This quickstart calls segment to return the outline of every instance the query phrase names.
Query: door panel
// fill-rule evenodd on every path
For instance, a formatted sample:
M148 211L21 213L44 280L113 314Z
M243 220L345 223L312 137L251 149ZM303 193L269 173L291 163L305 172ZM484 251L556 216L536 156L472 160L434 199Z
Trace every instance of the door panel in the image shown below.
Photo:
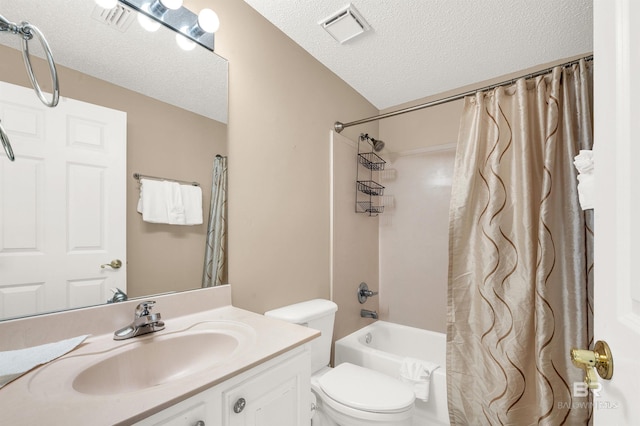
M595 209L595 281L594 294L595 339L608 341L613 356L614 372L610 381L598 379L602 386L593 392L594 425L631 425L640 423L640 406L637 402L640 391L640 360L636 357L640 350L640 271L637 266L640 259L640 224L638 214L640 207L640 172L636 163L640 157L640 111L636 99L640 94L640 59L637 52L640 47L640 30L636 24L640 18L640 5L632 0L595 0L594 5L594 37L595 79L594 83L596 200Z
M0 319L10 317L104 303L111 295L110 289L116 287L126 291L126 231L125 216L126 188L126 113L62 97L56 109L41 105L31 89L0 82L0 118L13 144L16 160L10 163L4 154L0 157ZM115 259L123 260L123 267L119 269L99 267Z

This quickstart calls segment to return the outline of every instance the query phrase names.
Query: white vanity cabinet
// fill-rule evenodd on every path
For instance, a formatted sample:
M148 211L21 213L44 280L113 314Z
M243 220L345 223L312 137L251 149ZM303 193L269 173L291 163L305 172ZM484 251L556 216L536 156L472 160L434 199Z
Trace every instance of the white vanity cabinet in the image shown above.
M210 399L215 397L212 389L210 389L182 402L175 405L135 424L136 426L140 425L149 426L198 426L219 425L220 421L216 419L215 412L212 406Z
M135 424L141 426L297 426L310 424L310 387L311 363L308 345L297 348L255 367L228 380L149 417Z
M251 376L234 385L226 386L222 394L222 426L283 426L287 425L298 426L310 423L310 376L311 362L309 351L305 350L302 354L298 355Z

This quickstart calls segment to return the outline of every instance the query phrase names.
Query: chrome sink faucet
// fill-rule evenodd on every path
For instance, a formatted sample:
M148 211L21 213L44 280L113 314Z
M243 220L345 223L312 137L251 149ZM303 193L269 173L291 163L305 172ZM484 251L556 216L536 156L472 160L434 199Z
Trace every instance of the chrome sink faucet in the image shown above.
M114 340L123 340L150 333L163 330L165 326L160 313L151 313L152 308L156 301L145 301L136 306L134 321L130 324L114 332Z

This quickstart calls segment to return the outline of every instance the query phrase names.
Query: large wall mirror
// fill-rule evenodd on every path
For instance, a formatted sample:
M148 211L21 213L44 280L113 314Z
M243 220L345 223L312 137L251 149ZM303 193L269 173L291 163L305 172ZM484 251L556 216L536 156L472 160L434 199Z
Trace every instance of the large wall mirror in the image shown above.
M49 274L57 274L62 262L37 263L39 241L49 236L35 235L33 248L16 246L7 236L19 235L6 212L4 195L20 196L22 181L37 181L39 167L19 134L8 132L13 139L16 162L10 163L4 152L0 154L0 303L0 319L4 319L83 306L71 292L69 286L88 292L102 291L100 303L105 303L113 287L125 287L130 298L201 288L214 157L218 155L226 156L227 88L227 60L199 46L189 51L182 50L175 41L175 33L164 27L149 33L138 24L136 11L122 27L119 19L110 21L93 0L0 0L0 14L12 22L28 21L39 28L48 40L58 68L61 100L70 99L126 113L126 153L121 160L127 166L122 178L126 199L122 214L103 229L107 234L119 226L126 229L126 251L121 255L124 265L119 270L99 265L111 262L111 257L100 257L100 250L96 250L95 274L88 281L77 280L51 295L39 288ZM140 192L140 182L133 177L134 173L171 179L201 183L204 221L202 225L182 226L144 222L136 209ZM0 81L31 89L24 65L18 36L0 31ZM8 285L10 279L3 270L6 261L19 255L22 250L30 255L20 268L34 270L44 277L25 280L23 285ZM48 71L43 52L37 42L30 42L37 77L46 92L50 90ZM0 92L0 119L8 124L7 109L15 101ZM24 172L25 179L17 179L9 167L24 166L33 162L33 173ZM34 200L34 220L43 220L51 215ZM33 312L23 312L16 304L22 291L25 295L25 302ZM58 298L54 308L47 308L46 297ZM68 218L53 228L70 229ZM101 277L111 279L108 284L96 287ZM92 197L74 202L92 204ZM93 180L85 178L80 185L90 185ZM85 187L87 194L100 193ZM47 144L49 135L44 135L42 140ZM37 99L32 89L29 95ZM65 193L55 195L64 199Z

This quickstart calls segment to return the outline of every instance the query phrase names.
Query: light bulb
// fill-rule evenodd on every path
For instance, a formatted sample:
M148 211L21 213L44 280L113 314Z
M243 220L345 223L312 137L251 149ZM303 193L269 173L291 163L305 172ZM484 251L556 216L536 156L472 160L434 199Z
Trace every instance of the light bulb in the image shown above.
M198 25L206 32L211 33L215 33L219 29L220 23L218 16L213 10L206 8L202 9L198 15Z
M175 10L179 9L182 5L183 4L183 0L159 0L162 5L168 9Z
M196 45L196 43L189 39L181 33L176 33L176 41L179 47L185 51L189 51L194 49ZM186 28L183 28L182 31L186 31Z
M101 7L105 9L110 9L114 8L117 4L117 0L95 0L96 4Z
M155 32L160 28L161 24L157 21L149 17L143 13L138 13L137 20L141 27L147 31L151 32ZM143 10L147 12L150 10L148 4L142 6Z

